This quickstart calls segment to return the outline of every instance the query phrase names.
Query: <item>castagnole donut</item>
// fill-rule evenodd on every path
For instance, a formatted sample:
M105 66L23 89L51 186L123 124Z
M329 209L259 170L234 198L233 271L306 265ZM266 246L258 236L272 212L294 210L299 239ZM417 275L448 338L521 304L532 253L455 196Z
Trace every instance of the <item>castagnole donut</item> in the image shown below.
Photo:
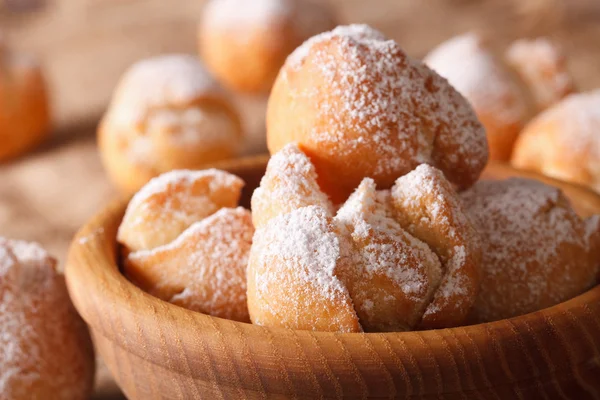
M338 237L332 219L324 209L318 206L307 206L272 218L267 224L256 230L249 258L247 279L248 289L248 306L252 322L259 325L306 330L352 332L358 332L362 330L348 290L337 275L337 270L345 260L342 256L342 246Z
M209 69L222 83L233 90L253 93L268 92L286 58L294 49L311 36L332 29L335 25L331 10L324 3L311 0L211 0L205 6L198 32L200 52Z
M251 201L251 206L254 226L258 228L264 225L267 221L276 216L287 213L295 209L312 205L321 207L329 216L333 216L333 206L325 194L321 190L318 184L318 178L314 166L310 160L298 147L295 143L290 143L270 158L266 172L262 179L259 187L254 191Z
M412 235L427 244L439 258L442 264L443 277L436 291L433 299L426 308L419 327L427 329L457 326L465 322L479 292L482 251L480 236L469 219L458 195L440 171L424 163L408 174L398 179L390 192L396 218L400 224Z
M516 41L510 45L505 54L505 60L518 74L529 90L539 111L543 110L575 91L575 85L567 67L567 60L561 49L554 43L546 38L538 38L533 40L521 39Z
M432 300L441 278L441 268L440 261L427 245L406 232L398 222L386 214L386 206L377 200L377 195L374 181L366 177L356 190L338 212L335 219L340 231L340 236L347 239L348 244L342 247L342 253L345 259L337 269L338 276L348 289L363 328L367 331L401 331L410 330L418 324L427 306Z
M131 281L147 292L159 298L192 310L239 321L248 321L248 311L246 303L246 267L254 230L250 212L237 205L243 183L238 177L222 171L214 170L195 171L177 170L162 175L150 181L130 202L117 236L118 241L124 246L124 272Z
M257 229L254 236L248 264L248 304L251 320L256 324L297 329L353 332L358 331L396 331L451 327L464 323L478 293L481 250L479 236L465 212L457 194L442 172L430 166L422 165L397 180L392 190L377 190L373 179L366 177L336 213L317 183L319 177L308 157L294 144L288 144L270 159L264 179L252 198L253 216Z
M92 344L86 325L77 314L69 298L64 278L56 269L56 261L37 244L0 238L0 400L44 399L55 400L72 399L87 400L92 392L95 365Z
M237 152L242 136L240 119L230 101L196 58L186 55L167 55L141 61L135 64L125 73L117 87L110 105L99 126L98 139L102 161L111 179L126 193L133 194L154 176L175 169L195 168L220 160L234 156Z
M337 203L343 202L365 177L372 177L380 189L390 188L396 179L422 163L429 163L441 169L450 181L463 189L474 183L487 162L487 143L484 130L467 101L441 77L421 63L408 57L396 42L386 39L383 34L365 25L352 25L340 27L310 39L292 53L283 67L275 83L269 100L267 114L267 139L270 152L274 154L290 142L296 142L314 163L322 189Z
M20 155L42 141L50 131L50 112L46 84L41 67L33 57L18 53L7 48L0 37L0 161Z
M509 159L514 142L524 125L531 116L532 110L530 95L525 87L504 63L500 57L496 57L483 39L475 33L469 33L452 38L436 47L425 57L424 62L443 77L463 95L467 98L486 130L491 159L505 161Z
M598 217L593 217L585 221L578 217L560 190L537 181L513 178L505 181L481 181L460 196L482 237L483 252L481 288L473 309L472 319L477 322L492 321L516 316L546 308L571 298L585 291L595 283L600 263L598 259Z
M571 95L539 115L528 124L524 129L516 143L511 162L517 168L534 171L556 178L589 186L600 192L600 137L598 133L600 129L600 90L596 90L586 93Z

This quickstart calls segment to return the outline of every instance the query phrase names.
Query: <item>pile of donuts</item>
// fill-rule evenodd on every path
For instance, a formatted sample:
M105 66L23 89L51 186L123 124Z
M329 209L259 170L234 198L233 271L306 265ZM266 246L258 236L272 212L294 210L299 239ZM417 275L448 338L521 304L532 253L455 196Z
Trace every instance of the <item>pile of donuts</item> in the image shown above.
M131 199L118 232L124 274L143 290L164 300L198 312L269 327L342 332L399 331L444 328L508 318L548 307L576 296L596 284L600 268L600 216L580 219L561 190L534 180L479 181L479 177L489 158L486 131L466 98L446 80L423 63L407 56L397 43L367 25L349 25L312 37L289 55L274 84L267 110L267 140L272 155L259 186L252 194L251 211L238 205L244 181L228 172L212 169L199 171L175 170L154 178Z

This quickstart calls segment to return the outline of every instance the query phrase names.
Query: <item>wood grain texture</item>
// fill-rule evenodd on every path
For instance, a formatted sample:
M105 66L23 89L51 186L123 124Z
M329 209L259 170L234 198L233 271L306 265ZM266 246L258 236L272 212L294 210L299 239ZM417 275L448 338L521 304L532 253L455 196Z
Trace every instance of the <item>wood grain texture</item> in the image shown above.
M117 264L116 232L126 204L118 200L96 216L77 234L71 247L66 272L69 290L77 308L91 328L99 351L126 395L132 399L153 399L308 398L379 398L512 399L599 398L600 392L600 286L571 300L551 308L508 320L459 328L420 332L347 334L272 329L215 318L183 309L148 295L127 281L119 271ZM250 193L264 172L267 157L259 157L221 166L249 182L244 198L247 204ZM543 180L563 188L583 215L600 212L600 196L579 187L544 178ZM491 164L484 175L489 179L524 175L504 166Z

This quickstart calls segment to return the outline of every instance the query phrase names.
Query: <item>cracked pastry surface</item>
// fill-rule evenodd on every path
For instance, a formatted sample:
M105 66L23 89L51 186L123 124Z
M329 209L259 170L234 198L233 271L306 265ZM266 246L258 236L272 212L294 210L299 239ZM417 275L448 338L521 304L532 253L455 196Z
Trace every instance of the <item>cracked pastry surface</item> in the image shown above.
M398 181L392 190L378 190L373 179L365 178L354 192L333 215L329 202L317 183L318 177L310 161L295 144L289 144L270 159L265 177L253 196L253 219L260 222L255 233L248 269L248 297L251 320L257 324L298 329L341 331L393 331L456 326L464 322L477 295L481 254L477 234L465 214L457 194L441 172L429 166L421 166ZM285 191L272 183L286 181ZM429 218L428 224L420 224L421 218ZM321 310L314 315L310 313L315 309ZM275 210L268 207L270 200Z
M254 230L250 212L237 205L244 184L242 180L226 172L213 169L199 171L175 170L153 179L131 200L118 233L118 240L124 247L124 271L128 278L142 289L157 297L183 307L215 316L241 321L248 321L248 311L246 303L246 267Z

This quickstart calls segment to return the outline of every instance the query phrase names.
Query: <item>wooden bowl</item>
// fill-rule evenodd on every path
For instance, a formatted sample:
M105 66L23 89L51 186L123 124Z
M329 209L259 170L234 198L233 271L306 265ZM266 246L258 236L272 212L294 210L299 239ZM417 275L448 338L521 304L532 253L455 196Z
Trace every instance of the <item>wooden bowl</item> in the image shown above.
M123 391L130 399L255 398L478 398L483 399L588 398L600 396L600 286L569 301L535 313L497 322L457 328L419 332L348 334L271 329L212 317L184 309L150 296L126 280L117 267L116 233L127 203L119 200L94 217L77 235L71 247L66 274L69 289L76 307L90 326L98 349ZM485 172L486 178L503 178L511 176L533 177L562 188L584 216L600 212L600 197L584 188L512 169L492 163ZM264 172L267 158L261 157L223 164L222 168L239 175L248 183L244 196L245 206Z

